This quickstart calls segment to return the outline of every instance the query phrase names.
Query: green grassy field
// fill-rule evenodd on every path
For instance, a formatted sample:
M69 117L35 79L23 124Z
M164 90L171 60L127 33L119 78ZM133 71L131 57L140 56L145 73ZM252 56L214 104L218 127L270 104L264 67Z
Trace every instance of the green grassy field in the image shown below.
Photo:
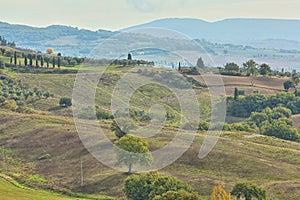
M0 196L1 200L88 200L88 198L81 198L69 197L55 193L50 192L46 191L28 188L20 185L15 182L15 181L11 180L7 180L3 178L0 178ZM97 199L107 199L107 198L99 196Z

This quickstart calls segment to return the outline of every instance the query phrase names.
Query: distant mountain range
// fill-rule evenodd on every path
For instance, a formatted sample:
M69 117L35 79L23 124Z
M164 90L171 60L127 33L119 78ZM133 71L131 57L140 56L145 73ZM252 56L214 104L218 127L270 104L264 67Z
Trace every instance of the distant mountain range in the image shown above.
M5 37L9 41L13 41L20 47L32 49L44 52L48 47L53 47L56 51L61 52L67 55L77 56L81 56L88 55L91 50L101 41L113 35L113 32L104 30L92 31L68 26L56 25L49 26L44 28L40 28L22 25L17 25L0 22L0 35Z
M185 19L171 18L169 19L163 19L131 27L115 32L104 30L94 31L76 28L68 26L55 25L43 28L39 28L21 25L16 25L0 22L0 35L5 37L9 41L13 41L20 47L33 49L44 52L49 47L55 48L56 52L60 52L65 55L76 56L89 56L90 52L99 44L109 38L121 32L125 32L152 27L164 29L169 29L183 33L203 46L206 51L214 58L216 64L220 65L228 61L235 61L239 63L251 58L256 59L262 62L267 62L277 67L285 65L289 67L297 67L300 62L300 20L260 19L228 19L216 22L208 22L197 19ZM120 53L126 54L129 48L132 43L137 43L146 44L152 48L157 44L169 45L176 49L175 40L167 40L164 38L153 38L140 34L124 34L123 41L117 45L112 44L106 51L113 56ZM126 41L130 41L130 45Z
M122 30L120 31L125 31L135 29L154 27L164 28L178 31L194 39L204 39L209 40L215 42L226 42L242 44L249 43L257 41L266 40L286 40L290 41L292 40L300 42L300 20L292 20L270 19L228 19L220 21L214 22L207 22L202 20L196 19L187 19L171 18L169 19L165 19L157 20L152 22L131 27Z

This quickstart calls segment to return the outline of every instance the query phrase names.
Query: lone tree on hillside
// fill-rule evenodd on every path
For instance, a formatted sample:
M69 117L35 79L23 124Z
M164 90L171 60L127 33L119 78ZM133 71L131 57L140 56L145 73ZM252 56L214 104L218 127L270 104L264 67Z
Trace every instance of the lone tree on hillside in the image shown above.
M153 159L151 152L149 151L149 147L148 142L144 140L141 138L133 136L133 135L128 134L123 137L117 141L115 143L115 150L117 154L117 165L124 165L128 166L128 173L131 173L132 171L133 164L139 164L143 166L149 166L151 163Z

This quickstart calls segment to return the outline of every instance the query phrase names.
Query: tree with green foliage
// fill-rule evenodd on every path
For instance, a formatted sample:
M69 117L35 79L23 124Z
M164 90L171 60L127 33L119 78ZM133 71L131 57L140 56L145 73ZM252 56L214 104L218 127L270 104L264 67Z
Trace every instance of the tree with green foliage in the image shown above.
M184 190L180 190L178 191L169 191L160 195L159 195L152 199L155 200L201 200L201 199L198 193L194 192L188 192Z
M239 96L239 90L236 88L235 87L234 94L234 100L237 101Z
M70 107L72 105L72 101L71 98L66 97L62 97L61 99L60 97L59 104L61 107Z
M153 184L154 181L160 177L162 177L156 172L151 172L146 174L140 175L132 175L128 177L125 181L123 190L128 200L148 200L150 199L149 196L152 190Z
M149 151L149 147L148 142L144 140L141 138L128 134L126 134L126 135L117 141L115 143L115 150L117 154L117 165L124 165L128 166L128 173L132 173L132 168L134 164L139 164L143 166L149 166L151 163L153 158L151 152Z
M132 55L133 54L129 53L128 54L127 60L132 60Z
M55 63L55 57L53 55L52 60L52 66L54 69L56 64Z
M14 65L17 65L17 52L15 50L14 55Z
M41 67L45 66L44 65L44 59L42 55L40 58Z
M32 66L33 66L33 60L32 55L29 55L29 65Z
M260 74L266 76L264 75L269 75L272 71L270 66L269 65L264 63L265 64L260 65L259 68L259 72Z
M57 63L59 69L61 66L61 53L59 53L57 54L58 58L57 56Z
M255 61L251 59L251 60L248 61L244 63L243 64L244 69L247 73L248 74L254 76L257 71L257 67L258 65Z
M224 66L225 70L230 71L237 71L238 73L239 69L239 67L236 63L230 62L232 63L228 63Z
M247 200L251 200L255 198L258 200L265 200L266 198L266 191L262 189L257 187L256 185L249 183L239 183L237 184L236 184L231 192L231 195L236 196L237 199L239 199L242 197L246 198L244 199Z
M300 80L300 74L296 73L295 72L292 76L293 85L296 86L299 84Z
M287 93L289 89L294 87L294 84L292 80L288 80L283 83L284 88L286 91Z
M296 129L292 127L293 123L294 122L290 119L286 118L279 118L279 119L271 121L271 124L270 122L266 122L262 123L261 132L263 135L272 136L282 139L288 140L295 141L299 139L299 133Z
M191 193L193 192L191 187L187 184L179 180L174 177L168 176L164 176L159 178L154 181L152 186L152 190L150 194L150 198L153 199L157 196L163 195L165 193L169 191L176 191L183 190L188 192Z
M46 63L46 67L49 68L49 66L50 58L47 56L45 56L44 59Z
M123 190L128 200L151 200L153 199L158 200L162 200L166 199L167 200L171 199L186 200L198 200L200 199L197 193L194 193L189 185L173 177L169 176L162 176L156 172L152 172L142 175L132 175L125 180L124 188Z
M35 65L38 69L39 65L38 62L38 58L36 54L35 59Z
M28 66L28 60L26 54L24 57L24 65L27 66Z
M118 138L122 138L124 136L128 133L135 128L135 126L132 122L131 119L123 118L119 118L118 120L118 124L114 119L112 125L111 124L111 129L115 134Z
M230 100L229 98L228 103L228 109L227 109L232 116L241 117L248 117L250 116L252 112L260 112L266 107L267 101L268 100L266 96L262 94L250 94L250 95L243 97L241 97L237 100L239 101Z

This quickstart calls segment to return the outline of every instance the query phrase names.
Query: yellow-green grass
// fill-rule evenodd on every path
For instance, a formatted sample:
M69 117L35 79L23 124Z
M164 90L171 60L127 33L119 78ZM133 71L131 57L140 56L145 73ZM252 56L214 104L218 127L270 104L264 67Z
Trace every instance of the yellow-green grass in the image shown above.
M80 198L70 197L52 192L45 191L43 190L33 189L19 185L14 181L9 179L5 179L0 177L0 199L3 200L89 200L86 198ZM105 199L104 197L101 199ZM101 198L100 196L99 199Z
M16 175L22 182L27 173L39 174L53 184L56 188L69 190L81 193L90 193L106 195L124 199L124 195L122 191L124 179L129 175L107 168L85 150L77 134L71 118L54 116L19 114L0 110L0 146L5 145L12 153L12 159L20 159L31 164L33 170L24 172L17 162L8 163L7 166L12 174L23 173L22 177ZM246 181L252 182L267 190L267 193L277 199L283 199L296 200L300 193L300 176L299 172L300 160L300 143L286 141L270 137L258 137L250 133L236 132L224 132L212 152L205 159L199 159L197 155L205 136L205 132L200 132L191 147L181 158L171 165L159 171L162 173L175 176L192 185L195 190L199 192L201 196L208 198L214 186L222 182L226 182L226 190L230 191L235 183ZM172 139L175 129L166 129L164 133L148 139L151 150L159 149ZM111 139L116 139L110 130L109 121L101 123L104 130ZM80 186L80 159L83 159L84 179L84 187ZM50 159L42 160L37 159L46 154L51 155ZM40 183L36 183L32 186L38 187Z

